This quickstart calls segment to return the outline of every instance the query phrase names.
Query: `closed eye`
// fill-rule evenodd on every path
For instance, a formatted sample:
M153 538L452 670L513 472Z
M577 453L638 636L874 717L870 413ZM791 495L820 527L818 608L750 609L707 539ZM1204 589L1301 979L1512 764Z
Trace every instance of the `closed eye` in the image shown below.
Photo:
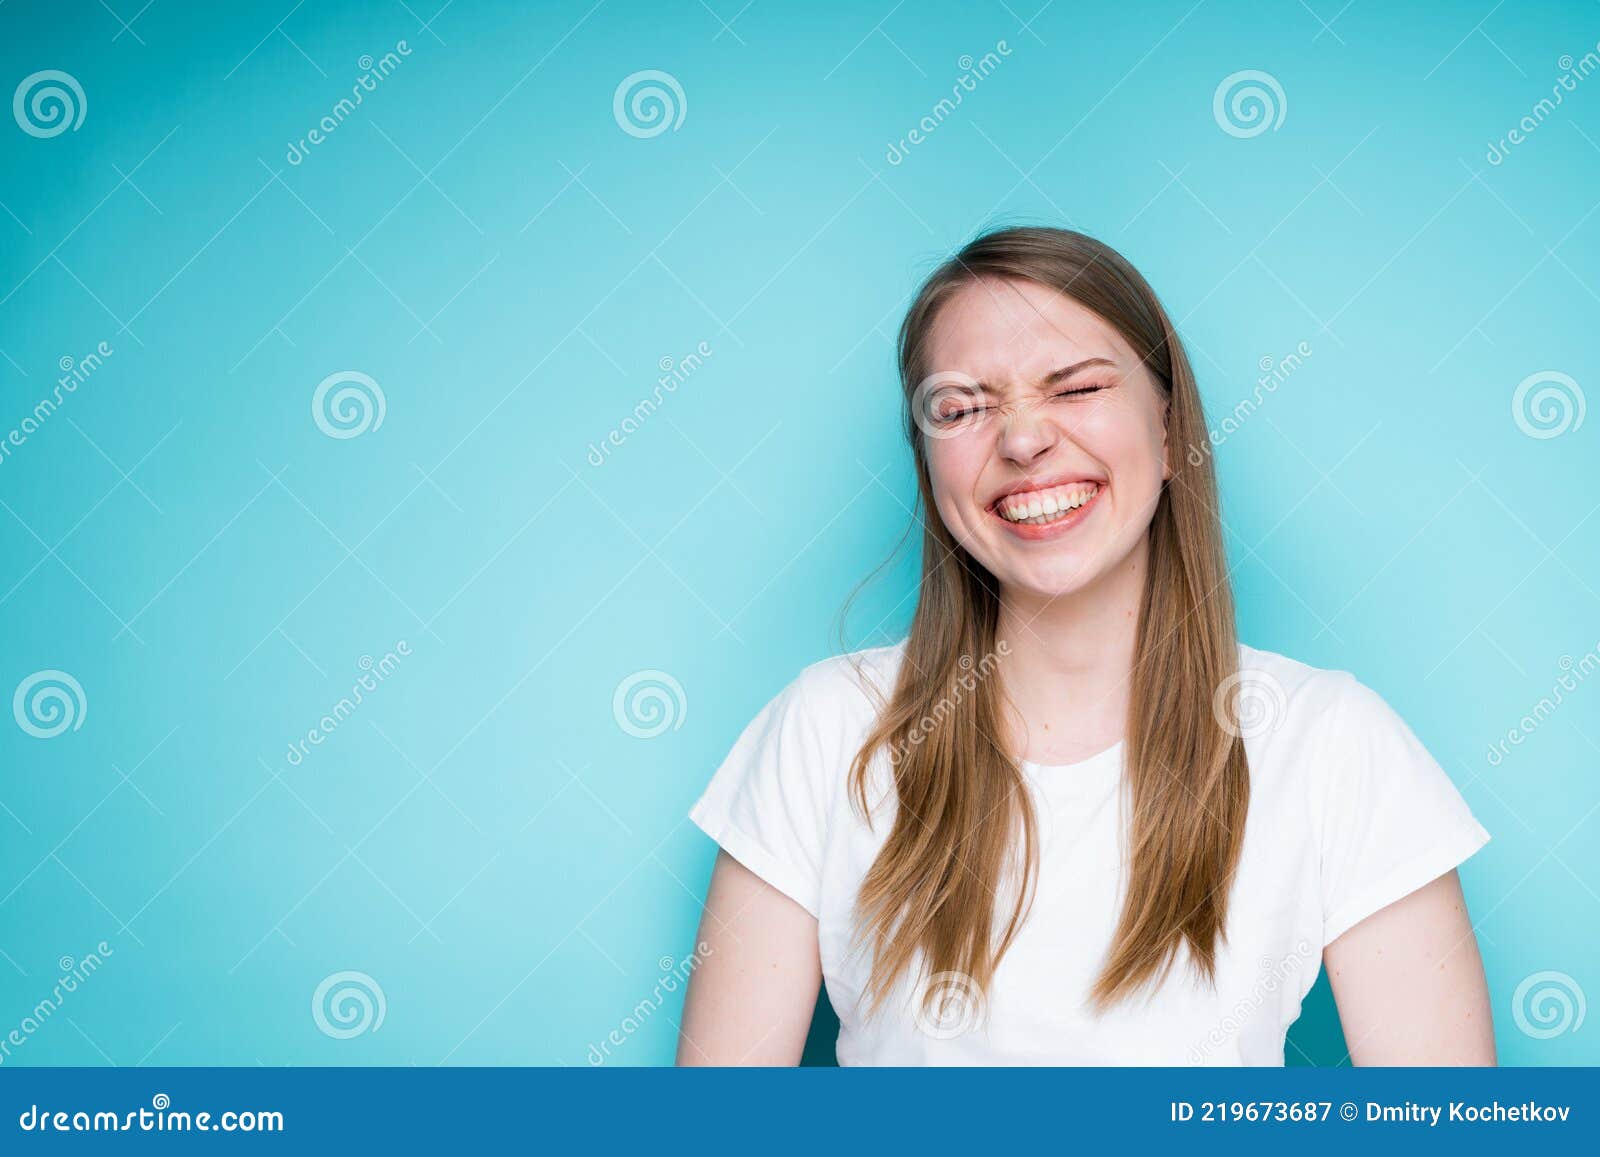
M1058 398L1071 397L1095 393L1111 387L1101 384L1094 384L1058 392L1051 396Z

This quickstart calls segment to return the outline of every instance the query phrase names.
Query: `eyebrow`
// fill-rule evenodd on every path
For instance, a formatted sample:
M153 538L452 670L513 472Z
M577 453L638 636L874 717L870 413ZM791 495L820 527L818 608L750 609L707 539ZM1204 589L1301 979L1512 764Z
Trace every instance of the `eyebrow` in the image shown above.
M1043 386L1051 386L1064 382L1080 371L1095 366L1115 367L1115 363L1110 359L1102 357L1092 357L1063 367L1057 368L1044 376L1039 384ZM999 392L988 382L978 381L978 388L986 393L995 394Z

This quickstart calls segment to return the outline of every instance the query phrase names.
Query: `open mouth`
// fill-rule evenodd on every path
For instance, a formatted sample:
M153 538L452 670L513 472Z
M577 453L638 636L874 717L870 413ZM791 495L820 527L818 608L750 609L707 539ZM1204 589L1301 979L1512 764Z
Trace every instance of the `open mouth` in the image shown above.
M1101 483L1082 481L1034 490L1029 490L1003 496L992 505L991 511L1008 524L1018 527L1047 527L1073 520L1092 503L1102 489Z

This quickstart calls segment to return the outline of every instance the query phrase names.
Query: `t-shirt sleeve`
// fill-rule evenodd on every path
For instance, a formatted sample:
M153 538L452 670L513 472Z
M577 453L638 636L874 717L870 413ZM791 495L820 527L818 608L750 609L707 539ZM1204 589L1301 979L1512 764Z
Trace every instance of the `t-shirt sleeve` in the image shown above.
M689 818L741 864L816 916L819 910L824 845L827 835L830 771L841 755L828 749L823 726L808 693L804 673L765 706L747 726L689 813Z
M1448 872L1481 848L1490 838L1447 775L1396 712L1378 694L1346 673L1341 673L1339 690L1326 715L1323 741L1314 755L1321 773L1320 796L1321 886L1325 945L1362 920Z

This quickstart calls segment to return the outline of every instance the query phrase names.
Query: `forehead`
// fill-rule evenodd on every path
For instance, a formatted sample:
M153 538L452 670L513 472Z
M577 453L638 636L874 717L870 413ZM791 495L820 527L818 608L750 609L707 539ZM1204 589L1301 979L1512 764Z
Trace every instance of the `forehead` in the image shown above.
M1127 343L1108 322L1063 293L1032 282L986 278L960 287L939 311L927 340L925 358L929 372L958 371L992 384L1035 380L1062 366L1095 357L1107 358L1123 369L1131 369L1137 360Z

